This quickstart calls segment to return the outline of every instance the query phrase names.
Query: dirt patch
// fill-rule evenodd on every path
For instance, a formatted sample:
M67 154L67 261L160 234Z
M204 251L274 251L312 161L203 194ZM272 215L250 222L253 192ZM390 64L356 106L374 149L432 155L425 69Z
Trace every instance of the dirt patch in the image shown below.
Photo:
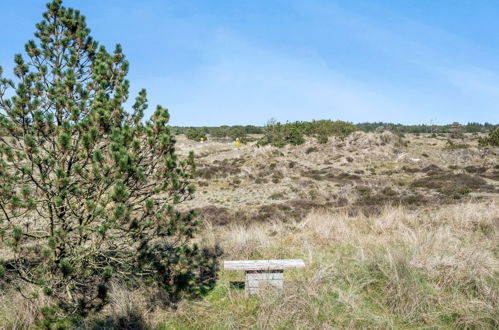
M443 173L446 171L444 170L438 166L433 164L430 164L432 165L427 166L422 169L422 172L426 173L429 175L433 175Z
M347 173L335 168L329 167L324 169L316 170L312 169L307 171L304 171L300 174L304 177L308 177L318 181L322 180L345 184L352 183L352 181L359 181L362 179L359 175Z
M491 171L493 172L489 172L481 174L482 178L483 177L497 181L499 181L499 171Z
M242 211L236 211L223 207L210 206L196 209L201 218L208 221L214 225L225 225L237 223L243 224L247 224L255 222L268 222L273 220L284 221L299 221L305 217L311 210L325 208L329 209L347 206L348 202L345 198L338 198L333 201L322 202L306 199L298 199L287 201L285 203L276 203L264 205L252 210Z
M260 207L252 216L248 217L249 221L265 222L270 220L293 221L298 221L302 219L312 210L325 208L330 209L344 206L349 203L346 199L340 198L334 201L323 202L307 199L296 199L288 201L284 204L271 204Z
M212 206L208 206L203 208L199 208L195 210L199 215L199 217L215 225L226 225L235 221L235 213L227 208L223 207Z
M366 215L379 215L387 205L402 205L412 207L417 207L428 204L432 202L429 197L427 197L417 192L398 192L389 187L385 187L381 191L373 192L369 189L363 188L362 187L358 189L360 195L349 211L354 214L360 212Z
M423 170L422 168L418 167L411 167L404 165L402 168L403 171L407 173L415 173L422 172Z
M411 187L433 189L438 191L446 195L462 194L463 195L467 194L472 191L477 190L491 192L495 191L495 188L487 183L484 179L480 177L462 173L460 174L446 173L431 171L424 177L415 181L411 185Z
M471 165L469 166L467 166L463 169L468 173L479 174L483 173L487 171L487 168L483 167L479 167Z
M196 177L201 178L208 180L215 178L223 178L229 175L236 175L241 173L241 169L234 164L222 163L220 164L206 165L196 170Z

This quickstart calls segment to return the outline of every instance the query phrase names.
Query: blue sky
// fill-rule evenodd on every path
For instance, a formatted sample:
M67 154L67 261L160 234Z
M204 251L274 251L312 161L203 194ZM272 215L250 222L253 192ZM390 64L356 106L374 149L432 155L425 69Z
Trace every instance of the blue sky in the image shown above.
M81 0L65 0L65 5L80 9L86 17L94 38L109 48L121 42L130 64L131 97L142 87L148 90L151 110L159 103L171 110L172 124L193 126L233 124L263 124L272 117L282 121L322 119L338 119L356 122L383 121L410 123L486 122L499 123L499 0L347 0L337 1L315 0ZM34 26L40 19L47 0L0 0L0 20L2 27L0 34L0 63L7 72L11 73L13 54L22 50L25 42L33 36Z

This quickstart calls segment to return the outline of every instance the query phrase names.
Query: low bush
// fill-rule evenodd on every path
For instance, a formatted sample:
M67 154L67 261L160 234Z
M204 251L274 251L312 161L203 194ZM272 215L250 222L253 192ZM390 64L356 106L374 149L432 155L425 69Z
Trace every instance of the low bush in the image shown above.
M190 128L186 133L186 137L191 140L195 141L199 141L206 140L206 132L204 129L200 128Z
M483 147L488 146L499 146L499 127L490 132L488 136L488 137L479 139L479 146Z
M272 145L278 147L282 147L288 144L295 145L303 144L305 140L305 136L315 137L319 143L323 144L328 142L329 137L333 136L346 137L357 129L352 123L341 121L321 120L309 122L297 122L282 124L271 119L267 124L265 128L265 134L263 138L259 140L258 145Z
M267 124L265 128L265 135L258 141L257 145L271 145L277 147L283 147L288 144L295 145L300 145L305 142L304 137L304 130L302 124L298 122L282 124L271 120Z
M306 135L316 137L319 143L327 143L329 137L333 136L346 137L357 129L352 123L348 122L341 121L321 120L313 121L308 123L304 123Z
M494 187L488 184L484 179L477 176L472 176L468 174L437 173L430 173L425 177L418 179L410 185L415 188L421 188L434 189L446 195L452 195L456 194L461 195L465 195L474 190L493 191Z
M463 149L469 148L469 145L468 145L464 143L456 143L451 140L452 139L448 139L444 148L444 149L448 150L452 150Z

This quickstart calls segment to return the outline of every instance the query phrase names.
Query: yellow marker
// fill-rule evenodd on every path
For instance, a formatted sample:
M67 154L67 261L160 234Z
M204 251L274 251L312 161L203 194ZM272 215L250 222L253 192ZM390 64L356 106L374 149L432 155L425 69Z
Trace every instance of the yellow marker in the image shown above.
M236 148L239 148L240 144L239 138L236 138L235 144Z
M202 142L203 144L204 139L202 136L200 139L201 144Z

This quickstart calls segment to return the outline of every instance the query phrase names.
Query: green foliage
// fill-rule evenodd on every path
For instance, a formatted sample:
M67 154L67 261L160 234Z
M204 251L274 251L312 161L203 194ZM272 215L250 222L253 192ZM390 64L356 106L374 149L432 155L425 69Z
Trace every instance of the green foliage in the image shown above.
M469 148L469 145L462 143L456 143L450 139L447 139L446 145L445 145L444 149L449 150L464 149Z
M443 133L452 133L458 126L461 133L483 133L488 131L494 125L490 123L484 123L484 124L473 122L468 123L465 125L460 125L459 123L455 123L442 125L429 125L425 124L413 125L405 125L392 123L378 122L371 123L359 123L355 125L358 130L369 132L381 131L386 130L394 132L407 133L428 133L432 134Z
M481 147L488 146L499 146L499 127L497 128L496 128L490 132L489 133L488 137L479 139L479 144Z
M209 134L209 139L217 141L234 141L238 138L242 143L246 143L248 140L247 134L251 134L247 131L255 131L250 128L254 126L223 126L219 127L191 127L184 129L178 127L174 129L176 133L185 133L188 139L196 141L207 140L207 134ZM261 129L256 131L261 132Z
M265 128L265 134L262 139L258 140L258 145L271 145L277 147L282 147L288 144L295 145L299 145L304 143L304 129L303 124L299 122L282 124L276 121L270 120L267 124Z
M222 126L220 127L216 127L210 130L210 139L213 140L218 141L222 141L228 139L228 126Z
M209 127L205 126L201 127L183 127L175 126L171 127L172 133L177 135L180 134L187 134L188 131L192 129L197 130L201 130L205 132L212 139L220 141L226 139L236 139L234 138L244 139L245 136L249 134L263 134L263 128L258 126L250 125L240 126L242 125L237 125L231 126L223 125L216 127Z
M304 123L305 127L305 134L309 136L313 136L317 138L319 143L327 143L329 137L333 136L346 137L357 129L352 123L342 121L320 120L317 121L313 121L308 123Z
M206 140L206 131L202 128L190 128L186 133L186 137L191 140L198 141Z
M128 100L129 82L126 78L129 66L119 44L111 53L91 38L84 17L79 11L62 7L62 0L55 0L49 3L35 34L38 42L31 40L25 46L27 60L20 54L16 55L14 72L17 82L4 78L0 69L0 197L0 249L13 249L13 257L0 264L0 275L9 276L6 270L18 277L19 289L26 297L31 294L26 288L36 285L57 303L44 309L44 322L51 324L66 317L80 317L103 308L108 301L110 279L123 277L129 284L138 281L154 284L164 292L166 300L173 302L185 295L193 296L205 293L214 285L218 251L202 249L190 243L198 223L193 212L181 213L175 210L175 205L191 197L194 190L190 183L195 167L192 154L186 159L179 159L175 152L175 140L168 126L169 114L165 108L158 106L149 120L144 121L144 112L148 108L146 90L140 91L129 113L122 105Z
M238 138L241 143L246 143L248 140L246 132L244 128L240 126L233 126L228 129L226 134L228 138L232 141L234 141Z
M442 125L428 125L424 124L416 125L406 125L380 122L352 124L340 121L321 120L310 122L298 122L306 126L314 126L314 123L328 122L334 126L334 122L341 129L333 135L342 135L341 128L351 132L352 129L367 132L381 132L387 130L396 134L401 133L411 133L416 134L425 133L432 134L432 137L436 137L436 134L446 134L450 133L452 138L462 138L464 133L484 133L494 128L494 125L489 123L478 123L472 122L461 125L457 123ZM173 134L186 134L189 129L202 129L212 139L218 141L233 139L234 135L228 133L232 130L237 130L244 133L246 136L250 134L265 134L265 127L254 126L252 125L241 126L237 125L233 126L224 126L215 127L182 127L176 126L171 128ZM326 143L328 135L310 134L316 137L321 142ZM238 134L239 139L244 141L245 139L242 134Z
M308 122L297 122L282 124L272 120L265 126L265 136L257 143L260 145L267 145L269 144L278 147L282 147L288 144L295 145L299 145L304 143L304 136L316 137L319 143L327 143L329 136L335 136L344 137L355 131L356 129L352 123L340 121L323 120Z

